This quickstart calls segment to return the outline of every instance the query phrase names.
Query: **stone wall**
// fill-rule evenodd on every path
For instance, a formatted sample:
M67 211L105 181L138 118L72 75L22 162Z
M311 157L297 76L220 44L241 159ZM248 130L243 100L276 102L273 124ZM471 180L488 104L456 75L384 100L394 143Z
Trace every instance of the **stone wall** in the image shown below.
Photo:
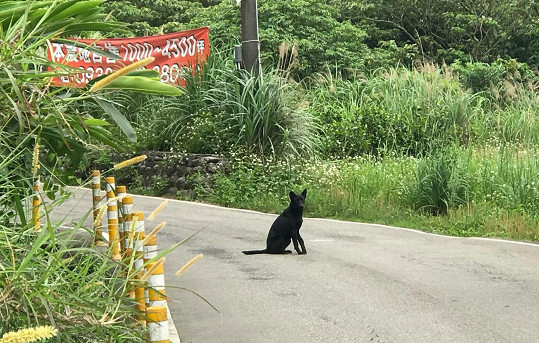
M193 189L194 183L192 179L196 176L198 184L206 189L211 188L214 179L214 175L219 172L226 173L226 162L223 156L210 155L188 154L180 158L174 157L173 155L160 152L147 153L148 158L137 167L140 175L142 174L143 186L150 187L155 184L154 178L163 181L168 180L168 184L163 186L166 195L176 195L178 191L182 192L184 196L188 196Z
M132 167L119 170L114 173L117 185L125 185L129 187L142 187L148 190L150 194L175 196L179 193L187 197L191 195L195 186L202 187L207 190L211 188L217 172L227 173L228 169L228 165L226 160L223 156L217 155L193 154L179 155L165 152L155 151L148 151L141 153L146 155L147 159L140 163ZM133 157L132 156L114 156L114 163ZM102 170L107 170L111 166L100 166Z

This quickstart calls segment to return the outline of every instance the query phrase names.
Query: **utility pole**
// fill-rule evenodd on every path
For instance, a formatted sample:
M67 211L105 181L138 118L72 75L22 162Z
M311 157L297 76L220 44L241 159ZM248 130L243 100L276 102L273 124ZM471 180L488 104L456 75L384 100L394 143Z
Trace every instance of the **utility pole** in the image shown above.
M260 46L258 28L258 19L257 0L241 0L241 20L242 42L242 55L245 69L256 75L260 75L261 70L260 59Z

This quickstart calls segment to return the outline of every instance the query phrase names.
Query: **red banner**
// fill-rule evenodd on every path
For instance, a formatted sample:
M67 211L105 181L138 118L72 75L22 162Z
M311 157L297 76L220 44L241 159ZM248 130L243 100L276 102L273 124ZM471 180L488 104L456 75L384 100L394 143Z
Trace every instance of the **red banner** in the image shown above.
M145 69L153 69L160 73L162 82L184 85L183 73L189 72L207 58L210 50L209 37L209 28L205 27L196 29L162 35L130 38L119 38L99 40L83 39L72 39L98 49L110 52L120 57L116 59L101 55L92 51L66 43L53 42L48 48L48 58L53 62L80 69L81 73L67 76L55 77L52 82L56 85L70 85L74 87L82 87L95 78L110 73L134 62L152 56L156 58L154 62L146 66Z

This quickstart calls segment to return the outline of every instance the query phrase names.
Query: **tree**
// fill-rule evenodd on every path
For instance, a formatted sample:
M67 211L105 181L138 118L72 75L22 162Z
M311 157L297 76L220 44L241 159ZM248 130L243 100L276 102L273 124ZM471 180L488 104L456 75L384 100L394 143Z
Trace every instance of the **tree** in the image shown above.
M387 0L366 0L368 11L356 14L356 20L374 22L381 31L398 32L396 39L399 45L415 44L423 58L451 62L456 59L468 57L475 61L492 62L499 57L508 58L519 58L520 62L536 63L531 55L524 51L538 44L537 35L539 12L537 2L522 0L461 0L457 1L439 0L420 1L416 0L405 0L396 2Z

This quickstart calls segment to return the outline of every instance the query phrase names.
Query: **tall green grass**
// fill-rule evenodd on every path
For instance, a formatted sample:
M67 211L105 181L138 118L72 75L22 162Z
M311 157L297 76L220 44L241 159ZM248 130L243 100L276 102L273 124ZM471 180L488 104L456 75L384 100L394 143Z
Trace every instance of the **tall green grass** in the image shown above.
M328 156L343 157L367 154L379 155L391 152L408 155L425 156L454 145L467 146L490 144L538 144L539 96L533 83L521 84L506 80L486 91L474 92L461 84L457 75L445 66L441 68L428 64L416 69L394 68L380 70L371 76L347 80L328 75L321 75L308 85L308 92L311 103L309 110L320 122L324 136L324 154Z
M27 327L43 325L51 325L59 330L59 340L67 342L80 342L82 336L85 342L102 342L106 339L112 342L139 342L144 340L145 334L143 327L134 325L135 309L127 300L129 287L127 283L135 281L133 277L126 276L121 267L106 254L98 252L90 246L81 245L81 238L74 235L81 226L77 223L72 230L60 230L61 223L53 223L42 218L45 225L42 232L35 232L31 224L23 226L11 227L0 225L0 233L3 238L0 242L0 289L2 289L2 306L0 306L1 334Z
M446 151L436 153L422 159L418 162L415 170L414 177L405 187L406 199L408 204L413 210L424 213L428 213L437 215L442 214L447 214L448 210L452 208L457 208L462 205L470 203L471 195L471 178L472 174L469 169L470 159L469 153L464 154L460 152L456 152L449 147Z
M136 342L144 339L143 327L134 327L134 308L127 296L127 283L135 281L133 271L128 272L119 264L111 259L109 252L100 252L92 247L93 235L89 232L78 234L84 231L83 223L90 211L76 223L69 223L65 220L52 221L50 211L67 199L65 192L59 192L51 199L47 199L45 191L40 192L41 231L37 232L32 221L32 198L30 194L32 150L25 148L26 143L23 139L14 151L8 151L0 145L0 191L0 237L0 304L0 335L23 328L48 325L58 329L58 339L67 342L79 342L82 336L86 342L100 342L107 340L114 342ZM47 181L52 182L55 171L50 171ZM14 168L21 159L28 162ZM72 226L67 230L64 225Z
M513 147L465 149L455 147L448 148L446 154L435 154L425 158L394 156L387 155L383 158L365 157L335 161L304 160L293 164L280 163L266 164L252 157L236 161L230 174L218 176L214 188L209 193L199 192L198 197L206 201L233 207L247 208L278 213L287 205L286 195L291 190L308 189L306 215L378 223L416 228L428 231L463 236L474 235L508 237L518 239L539 240L539 167L537 151L526 151Z
M246 154L254 154L264 157L312 155L316 149L315 122L305 110L307 103L301 100L302 94L296 87L276 73L267 73L260 77L255 78L245 72L240 73L223 70L223 77L208 94L211 108L215 109L226 125L234 148Z
M201 70L183 75L186 81L183 95L179 98L169 99L129 93L123 93L115 96L113 100L123 106L135 125L139 138L138 149L150 148L200 153L239 153L248 155L253 153L268 158L316 154L317 148L316 122L306 110L308 102L302 100L304 96L302 88L275 72L265 71L261 77L254 77L244 71L239 71L223 56L217 52L211 56Z

